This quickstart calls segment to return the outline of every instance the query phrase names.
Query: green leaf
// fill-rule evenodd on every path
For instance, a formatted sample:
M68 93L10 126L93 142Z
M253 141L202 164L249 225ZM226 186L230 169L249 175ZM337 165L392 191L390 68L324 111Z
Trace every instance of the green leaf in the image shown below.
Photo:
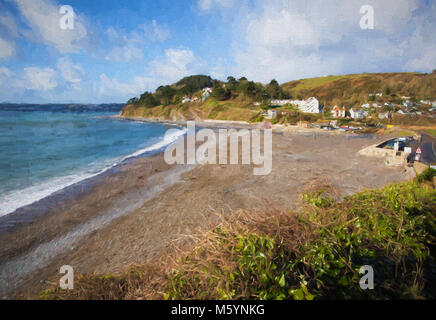
M285 287L286 283L285 277L283 273L279 281L279 285L282 287Z

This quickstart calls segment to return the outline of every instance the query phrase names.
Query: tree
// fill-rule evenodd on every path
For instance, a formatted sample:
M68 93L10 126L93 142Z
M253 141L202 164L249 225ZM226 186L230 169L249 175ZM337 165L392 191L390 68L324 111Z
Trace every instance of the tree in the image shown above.
M144 106L148 108L152 108L158 105L159 105L159 101L149 92L145 92L140 96L139 100L139 104Z
M242 94L246 96L253 97L256 95L256 86L254 82L250 81L251 82L245 81L240 83L238 87L238 91L242 93Z
M282 91L278 83L274 78L267 86L266 89L266 91L270 98L275 99L282 98Z
M134 105L138 103L139 99L136 97L132 98L127 101L128 106L129 105L133 104Z
M187 89L185 90L187 94L191 94L207 87L211 87L213 84L212 79L210 76L200 75L196 75L192 76L186 77L176 83L176 86L180 87L183 86Z
M156 91L156 98L159 99L161 104L166 105L170 104L172 101L176 93L176 90L170 86L160 86Z
M230 90L223 88L222 85L216 84L213 88L212 93L211 91L211 96L218 100L225 100L229 99L231 94Z
M389 87L385 87L384 92L385 95L387 96L391 94L391 91Z
M227 81L227 88L230 90L236 90L238 85L238 81L233 77L229 76L227 79L228 83Z

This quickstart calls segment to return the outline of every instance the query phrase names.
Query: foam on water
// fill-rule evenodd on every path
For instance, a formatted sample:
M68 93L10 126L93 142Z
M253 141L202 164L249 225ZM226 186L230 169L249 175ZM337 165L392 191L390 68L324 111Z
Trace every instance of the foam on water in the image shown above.
M76 173L52 178L35 185L19 190L14 190L0 195L0 217L12 213L18 209L36 202L53 194L58 191L87 179L97 176L118 165L125 160L163 149L164 148L174 142L186 133L186 129L182 129L164 137L159 141L148 147L142 148L130 154L123 156L105 160L91 164L85 169L78 169Z

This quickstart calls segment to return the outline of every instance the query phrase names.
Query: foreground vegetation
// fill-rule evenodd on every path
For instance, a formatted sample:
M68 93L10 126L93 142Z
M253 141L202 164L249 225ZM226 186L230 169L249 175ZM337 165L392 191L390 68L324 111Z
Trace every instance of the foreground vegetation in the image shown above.
M434 299L436 295L435 261L436 211L435 170L429 169L413 181L393 184L377 190L367 190L346 198L341 202L335 201L333 191L329 187L317 188L302 195L302 207L298 212L254 211L238 211L198 239L192 248L186 249L173 260L169 260L173 254L165 256L160 263L132 268L121 276L80 276L75 283L75 289L68 292L56 289L41 293L41 299L293 299L297 300L328 299ZM360 276L359 271L362 265L373 265L375 276L375 290L362 290L359 285Z

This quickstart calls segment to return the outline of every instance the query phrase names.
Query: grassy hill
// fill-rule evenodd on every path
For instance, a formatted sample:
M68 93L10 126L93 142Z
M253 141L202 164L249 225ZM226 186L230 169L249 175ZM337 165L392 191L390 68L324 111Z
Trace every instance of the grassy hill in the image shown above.
M388 102L399 105L404 102L403 96L409 96L411 101L428 100L436 101L436 72L431 74L413 73L393 73L359 74L313 78L293 81L279 85L274 79L267 85L250 81L244 78L237 80L230 76L227 82L215 80L208 76L200 75L187 77L174 84L159 87L155 93L146 92L138 98L130 99L122 112L122 116L129 117L141 117L165 120L192 120L197 118L208 119L251 121L258 119L263 111L260 104L255 105L254 102L261 102L271 99L284 99L288 98L301 99L316 97L322 105L331 107L336 104L350 108L359 106L367 102L377 102L381 104ZM212 87L212 96L203 102L202 89ZM182 103L185 96L198 98L196 102ZM406 120L410 122L409 116ZM374 95L379 93L383 95Z
M295 98L300 96L304 98L312 96L317 97L321 103L330 105L335 104L343 104L354 105L366 102L369 98L369 94L382 93L383 97L379 100L385 101L400 102L402 96L406 96L418 99L432 100L436 99L436 73L429 74L415 73L378 73L374 74L358 74L338 76L331 76L298 80L289 82L282 85L283 88Z
M254 107L251 101L242 98L225 101L217 101L213 99L210 99L205 102L185 104L167 105L160 105L152 108L148 108L144 106L127 105L122 111L122 116L129 117L139 117L163 120L182 120L209 119L229 120L240 121L253 121L259 114L258 108Z

